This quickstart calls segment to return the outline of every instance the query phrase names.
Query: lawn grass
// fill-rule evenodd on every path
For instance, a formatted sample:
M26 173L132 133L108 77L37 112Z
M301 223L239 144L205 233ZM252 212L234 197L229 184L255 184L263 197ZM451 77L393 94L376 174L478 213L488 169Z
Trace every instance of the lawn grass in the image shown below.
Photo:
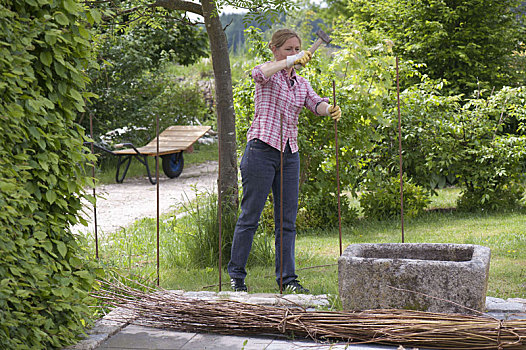
M463 213L452 210L431 210L417 218L406 218L404 225L405 243L451 243L484 245L491 249L491 259L488 295L501 298L526 298L526 211L490 213ZM191 223L188 218L175 219L168 215L162 218L160 260L160 285L167 289L218 291L219 274L217 266L194 268L185 263L184 240L190 233ZM333 229L311 230L298 233L296 245L296 266L300 281L315 294L338 295L337 260L339 256L339 236L337 226ZM155 238L155 227L153 219L143 219L122 232L111 234L101 246L101 258L113 266L121 266L124 270L148 276L152 282L156 279ZM343 248L353 243L401 243L401 226L399 220L379 221L369 221L362 219L353 225L342 228L342 244ZM270 264L266 266L248 266L248 275L246 281L250 292L275 292L279 291L274 275L274 266ZM441 202L449 208L455 199L455 191L448 189L442 196ZM223 290L229 290L229 279L224 261L222 274Z

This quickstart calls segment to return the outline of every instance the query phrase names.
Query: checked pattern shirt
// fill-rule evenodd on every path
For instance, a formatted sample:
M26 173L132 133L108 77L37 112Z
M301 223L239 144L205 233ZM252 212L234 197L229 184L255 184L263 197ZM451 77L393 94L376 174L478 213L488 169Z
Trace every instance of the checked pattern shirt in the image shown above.
M249 141L256 138L279 150L284 149L287 142L289 143L292 153L298 152L298 146L297 140L298 132L298 118L302 108L305 106L314 113L319 115L316 111L317 104L323 101L328 103L329 99L320 97L315 93L310 84L306 79L296 74L293 68L290 80L285 69L278 72L269 77L265 77L258 64L252 71L252 76L256 84L255 91L255 114L254 119L247 133L247 140ZM283 148L280 147L280 115L283 115Z

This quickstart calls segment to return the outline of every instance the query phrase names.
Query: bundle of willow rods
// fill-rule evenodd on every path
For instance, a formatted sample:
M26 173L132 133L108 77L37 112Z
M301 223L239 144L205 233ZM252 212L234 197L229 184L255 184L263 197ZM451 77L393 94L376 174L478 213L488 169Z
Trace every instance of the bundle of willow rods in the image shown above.
M229 300L207 301L189 298L165 291L153 290L143 291L128 287L119 282L101 281L101 288L93 295L108 306L124 308L132 312L141 324L159 328L193 332L207 332L231 335L264 334L283 334L309 338L319 341L343 341L349 343L371 343L445 349L526 349L526 320L513 320L503 321L483 316L473 316L388 309L384 310L370 310L358 312L311 311L298 307L276 307L250 304Z

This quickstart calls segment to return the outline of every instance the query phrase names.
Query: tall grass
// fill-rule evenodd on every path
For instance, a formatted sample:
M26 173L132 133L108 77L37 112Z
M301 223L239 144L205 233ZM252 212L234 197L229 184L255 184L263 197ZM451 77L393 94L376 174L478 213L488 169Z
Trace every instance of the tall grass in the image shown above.
M188 257L188 266L204 267L217 265L219 261L219 227L217 198L217 194L213 193L198 193L196 189L197 201L189 201L182 206L188 215L185 221L186 232L185 239L186 249ZM222 207L221 234L222 232L221 242L222 264L227 263L230 259L231 243L238 213L236 209Z

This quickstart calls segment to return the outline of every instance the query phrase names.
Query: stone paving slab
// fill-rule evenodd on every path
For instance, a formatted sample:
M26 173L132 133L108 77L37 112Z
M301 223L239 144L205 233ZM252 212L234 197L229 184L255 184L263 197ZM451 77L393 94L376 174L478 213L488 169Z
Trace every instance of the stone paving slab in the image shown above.
M512 298L505 300L497 298L491 297L486 297L486 308L491 311L508 312L517 312L526 313L526 299Z
M182 349L197 334L193 333L175 332L133 325L129 325L124 328L117 334L110 338L101 346L97 349L162 349L171 350Z
M308 350L388 350L395 349L397 347L374 345L322 344L307 340L291 340L281 339L275 336L236 336L209 334L201 334L155 329L147 327L133 325L129 325L96 349L101 350L196 350L200 349L207 350L299 350L303 349Z

